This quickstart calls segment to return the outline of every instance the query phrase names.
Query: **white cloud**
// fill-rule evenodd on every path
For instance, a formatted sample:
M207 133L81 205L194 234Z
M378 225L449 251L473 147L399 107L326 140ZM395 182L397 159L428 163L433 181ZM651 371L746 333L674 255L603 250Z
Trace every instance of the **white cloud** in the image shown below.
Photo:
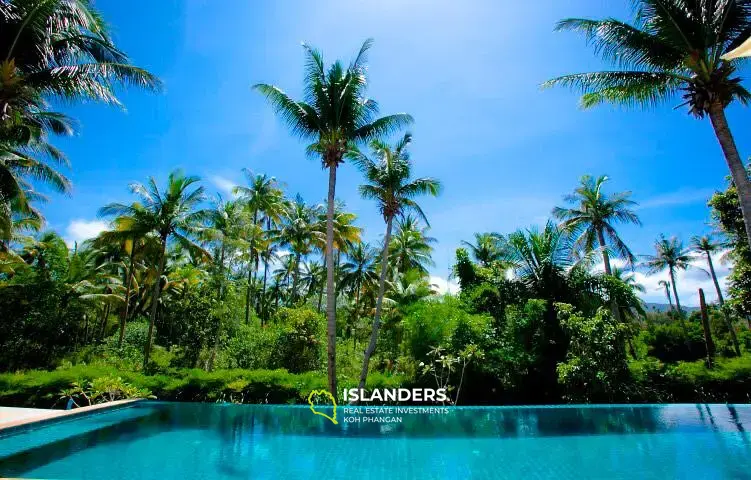
M647 199L639 203L638 209L661 208L673 206L688 205L707 201L715 191L711 189L682 189L677 191L661 194Z
M219 189L228 194L232 195L232 190L236 185L236 183L224 177L218 175L214 175L209 178Z
M96 237L101 232L107 229L108 225L106 222L98 220L91 220L77 219L70 222L66 229L64 239L69 246L73 246L76 242L80 243L88 239Z
M442 277L438 276L430 276L430 284L435 286L439 294L443 294L447 293L454 294L458 293L460 289L459 285L455 281L447 280Z

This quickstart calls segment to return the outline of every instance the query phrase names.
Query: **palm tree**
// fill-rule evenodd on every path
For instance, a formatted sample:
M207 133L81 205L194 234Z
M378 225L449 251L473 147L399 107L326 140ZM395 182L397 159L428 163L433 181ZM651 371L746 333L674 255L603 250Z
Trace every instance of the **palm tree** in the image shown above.
M210 218L211 214L208 210L198 209L205 198L203 186L193 187L199 182L199 178L194 176L185 176L181 170L175 170L169 174L166 187L162 192L152 176L146 184L134 183L130 185L131 192L137 196L140 201L129 205L117 203L112 203L103 207L98 214L102 216L125 216L132 219L131 227L133 234L141 235L154 234L159 238L160 248L151 302L150 321L144 355L144 369L148 363L159 300L162 275L164 271L168 241L172 239L190 251L196 252L207 259L211 255L191 239L198 235L204 222Z
M566 293L568 273L578 264L571 255L572 247L570 237L559 227L549 220L541 231L535 227L525 230L518 230L508 235L505 253L505 260L511 264L515 277L530 289L535 298L540 298L550 300L560 300L559 296Z
M718 296L718 302L721 308L724 306L724 301L719 283L713 265L712 254L721 250L723 246L720 242L715 241L712 235L707 235L703 236L693 236L691 242L691 248L698 254L706 256L710 274ZM729 331L734 348L737 355L741 355L739 344L730 318L727 312L723 310L723 316L727 327Z
M63 114L48 111L48 99L61 99L68 102L91 100L120 105L114 91L119 86L134 86L158 91L162 85L155 76L140 68L131 65L127 55L117 48L110 37L108 27L102 17L87 0L14 0L0 5L0 226L8 217L2 210L8 210L7 202L23 193L20 177L27 176L35 180L41 180L63 193L69 190L69 181L47 163L51 161L67 166L67 161L61 153L47 143L47 134L68 135L73 133L73 122Z
M670 290L672 284L669 281L661 280L657 284L664 288L667 299L668 299L671 311L675 309L674 308L671 295Z
M461 244L468 247L475 261L485 268L490 267L496 262L501 261L503 257L503 251L505 239L499 233L474 233L475 243L462 240Z
M279 240L282 246L287 246L291 249L294 260L292 274L292 287L290 297L290 302L294 303L297 298L297 290L301 259L311 253L316 237L319 232L317 232L314 225L316 209L305 204L301 196L297 195L289 210L286 218L279 233Z
M691 263L692 258L688 250L684 248L683 244L677 237L672 237L668 240L663 235L653 244L657 255L643 255L644 261L644 265L650 274L658 273L667 269L668 271L679 316L682 317L682 312L679 298L677 290L676 273L679 270L686 270L692 267Z
M328 386L332 395L337 396L336 365L336 301L333 254L334 242L334 206L337 168L345 160L345 154L353 149L356 144L385 136L411 123L413 118L406 114L398 114L377 118L378 106L374 100L365 97L367 82L366 56L373 42L369 39L364 42L354 61L345 68L338 60L326 70L321 53L305 44L306 59L303 101L295 101L279 88L268 84L258 84L253 87L264 95L294 134L312 141L306 150L310 153L320 155L323 167L329 170L327 205L326 244L327 294Z
M629 199L631 192L621 192L608 195L603 190L603 185L610 179L606 176L600 176L596 178L586 175L580 178L580 186L575 189L574 194L565 196L564 201L573 207L554 207L553 216L562 221L561 228L575 238L574 247L581 251L588 252L595 250L597 245L601 251L606 275L611 275L612 271L608 247L631 265L635 260L634 255L620 237L615 228L616 223L628 223L641 225L639 218L631 208L635 206L635 202Z
M429 227L421 227L417 218L408 214L397 220L396 229L390 243L390 266L400 272L405 272L409 270L417 270L425 276L428 272L428 267L434 265L431 255L433 249L431 245L437 240L427 234Z
M718 301L720 306L724 306L724 300L714 267L712 258L712 254L719 252L723 246L721 243L716 241L712 235L706 235L704 236L694 236L691 240L691 248L698 254L705 256L707 260L710 274L718 296Z
M48 163L52 162L67 166L67 159L58 151L52 147L29 143L20 148L15 148L0 141L0 241L10 241L14 213L27 217L35 217L40 223L44 221L42 214L31 205L33 201L46 201L45 197L34 191L30 182L34 181L43 183L58 193L69 193L71 186L70 181Z
M245 243L242 241L243 229L248 222L247 215L241 203L234 201L225 201L219 195L215 200L210 215L209 223L201 233L203 238L217 245L214 257L217 269L217 276L219 280L217 299L223 300L224 296L225 275L226 263L227 258L232 259L237 251Z
M751 28L751 11L745 1L710 0L699 2L687 2L683 0L634 0L635 16L633 23L622 22L615 19L596 20L573 18L562 20L556 26L556 30L570 30L583 34L599 55L616 66L617 70L567 75L545 82L544 87L559 85L574 88L583 92L581 103L585 109L605 102L629 106L652 107L680 94L690 113L698 118L709 117L731 172L733 181L737 188L747 236L751 243L751 185L725 116L725 108L735 99L745 105L751 98L751 94L740 84L741 78L733 76L741 60L724 60L723 54L733 50L747 39Z
M378 277L376 271L376 262L377 252L368 243L358 243L348 254L348 260L342 266L342 275L340 281L340 288L354 295L354 308L355 318L353 323L357 323L361 305L360 301L363 290L376 283Z
M384 237L376 308L370 341L365 353L359 384L359 388L364 388L368 372L369 362L376 346L380 326L381 314L388 265L390 242L394 218L401 217L405 211L411 210L418 214L427 224L427 219L414 198L421 195L437 196L441 190L441 183L431 177L412 179L411 172L412 167L408 151L412 136L408 132L392 147L376 139L370 143L377 162L362 154L352 154L353 161L363 173L367 182L359 187L361 197L375 200L386 224L386 232Z
M250 231L245 234L256 242L260 239L259 235L263 234L259 220L266 220L266 237L271 229L272 222L278 222L285 209L280 206L283 201L283 194L276 179L265 174L254 174L251 170L244 168L242 170L247 180L249 186L234 186L233 191L246 206L249 212L252 223L246 222ZM246 255L248 266L245 317L245 322L249 323L251 303L251 285L260 260L261 251L254 251ZM268 266L265 265L264 278L267 274ZM258 218L262 214L265 218Z

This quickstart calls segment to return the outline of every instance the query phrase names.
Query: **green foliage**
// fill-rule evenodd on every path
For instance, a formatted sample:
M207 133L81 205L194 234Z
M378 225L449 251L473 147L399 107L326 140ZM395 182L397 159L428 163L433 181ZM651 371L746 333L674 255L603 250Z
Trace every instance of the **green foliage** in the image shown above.
M678 322L662 324L651 324L639 334L638 341L647 345L649 355L658 359L663 362L694 361L706 357L706 352L702 327L698 322L685 322L685 328Z
M294 374L281 370L242 370L238 369L209 372L197 369L174 370L170 374L146 375L130 371L120 371L111 367L78 365L51 371L32 370L24 372L0 374L0 403L4 405L47 408L54 407L65 408L61 393L75 393L77 387L83 386L84 390L99 392L104 397L129 395L134 396L153 396L160 400L250 403L305 403L310 390L326 388L326 375L313 372ZM374 373L368 377L367 388L395 388L406 384L403 377ZM343 378L341 388L353 388L358 384L356 379Z
M160 317L156 325L156 343L163 345L176 345L180 347L180 355L176 360L176 366L187 367L198 367L202 351L214 345L220 333L221 325L221 318L215 313L218 306L216 298L208 288L201 288L188 293L173 301Z
M431 349L438 346L449 347L457 351L472 343L481 345L485 343L484 338L490 331L492 319L486 315L473 315L463 309L459 300L451 297L445 297L439 301L422 301L415 304L409 309L403 320L403 333L405 353L418 361L424 360Z
M316 370L320 368L325 340L325 321L322 315L311 309L305 308L290 309L285 307L276 314L276 321L283 327L276 341L272 364L279 368L284 368L294 373Z
M42 280L37 282L0 287L0 332L0 371L27 368L49 367L62 355L72 350L78 342L82 343L86 332L82 327L82 320L93 315L82 303L70 298L64 286L52 280Z
M556 308L561 324L570 337L569 347L565 362L559 363L557 369L559 382L564 386L564 398L571 401L580 402L612 401L620 396L620 392L630 382L625 347L626 326L616 321L606 309L602 308L592 317L586 317L574 310L572 306L558 303Z

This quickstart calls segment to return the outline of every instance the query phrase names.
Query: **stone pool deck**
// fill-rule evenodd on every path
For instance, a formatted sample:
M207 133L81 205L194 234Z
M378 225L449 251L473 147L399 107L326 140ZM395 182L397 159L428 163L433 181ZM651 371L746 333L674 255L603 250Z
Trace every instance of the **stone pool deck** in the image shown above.
M130 403L140 401L143 399L129 399L66 410L40 409L31 408L5 407L0 406L0 434L3 430L15 428L39 422L44 422L55 419L61 419L65 417L71 417L82 415L100 410L116 407Z

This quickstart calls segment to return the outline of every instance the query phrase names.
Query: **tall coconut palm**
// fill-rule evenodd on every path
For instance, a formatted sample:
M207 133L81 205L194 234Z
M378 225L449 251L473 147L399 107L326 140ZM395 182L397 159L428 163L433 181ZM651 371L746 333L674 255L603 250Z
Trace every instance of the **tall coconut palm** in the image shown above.
M673 304L670 289L672 284L668 281L664 280L660 280L657 284L664 288L665 293L669 303L670 309L672 312L675 308Z
M327 205L327 222L326 237L328 374L329 391L336 397L336 301L333 254L334 242L334 209L337 167L345 160L345 154L357 144L387 135L400 129L412 122L412 117L406 114L398 114L377 118L378 106L375 101L366 97L367 77L366 61L368 52L373 42L369 39L364 42L354 60L346 68L339 60L326 69L320 52L304 44L306 59L303 101L295 101L278 87L266 84L258 84L253 87L266 97L282 119L290 128L294 134L312 141L307 150L312 154L320 155L323 168L329 169Z
M725 109L734 99L746 105L751 99L751 94L741 84L741 79L735 75L736 66L743 60L724 60L722 55L737 47L747 39L751 30L751 9L745 0L708 0L699 2L680 0L633 0L635 18L629 23L610 18L602 20L572 18L559 21L556 30L568 30L583 34L596 53L615 66L616 70L567 75L550 80L544 86L561 85L583 91L581 103L585 109L605 102L629 106L652 107L681 95L690 113L698 118L709 117L737 188L747 236L751 243L751 184L726 119Z
M658 273L667 269L669 274L678 313L682 318L682 311L677 289L676 277L676 273L682 270L684 271L692 267L691 262L692 258L689 251L677 237L672 237L668 239L661 235L654 245L656 255L643 255L644 260L643 264L650 274Z
M610 179L606 176L600 176L596 178L586 175L580 178L580 186L576 188L573 194L564 197L564 201L572 207L555 207L552 212L554 217L562 221L561 227L575 239L574 247L585 252L590 252L599 247L602 253L605 273L611 276L612 270L609 250L614 252L628 263L633 264L635 257L628 247L619 236L615 228L617 223L627 223L641 225L639 218L632 209L637 203L629 199L631 192L623 192L608 194L603 191L604 184Z
M691 248L697 253L706 257L710 274L716 290L720 307L724 307L724 300L714 267L712 258L712 254L720 251L723 245L719 242L711 235L693 236L691 242ZM741 356L739 344L730 318L727 312L723 310L723 317L730 334L736 355Z
M160 248L151 302L150 321L144 355L144 369L148 363L161 290L161 279L164 272L168 241L173 240L187 249L209 259L211 255L192 240L198 235L204 224L211 216L211 211L199 208L205 199L204 188L196 185L199 181L198 177L185 175L181 170L175 170L169 174L165 190L160 190L154 178L149 178L148 184L134 183L130 185L130 191L139 198L139 202L131 204L111 203L100 209L100 216L126 216L132 219L131 228L133 233L141 235L154 234L159 238Z
M390 266L399 272L405 272L409 270L417 270L426 276L429 267L434 265L431 255L433 250L432 245L437 240L427 234L429 227L423 227L419 224L419 220L408 214L397 220L396 229L390 243Z
M376 139L370 143L376 160L372 160L363 154L352 154L353 161L363 173L367 183L360 186L359 191L363 198L375 200L386 224L386 231L383 242L378 293L376 300L376 308L370 341L365 353L359 384L359 388L364 388L369 366L369 362L377 343L386 278L389 262L389 250L394 218L400 217L407 211L413 211L428 223L423 211L414 199L422 195L437 196L441 190L440 182L431 178L412 178L412 167L408 150L412 138L411 133L407 133L392 147Z
M292 252L294 260L292 274L292 287L290 295L290 302L294 303L298 297L297 292L298 282L300 271L300 265L302 258L311 253L314 244L319 233L315 228L315 208L305 204L301 196L297 195L279 232L279 240L282 246L288 246Z
M696 253L705 257L708 264L710 274L718 296L718 302L720 306L724 306L724 300L714 267L712 255L722 250L722 244L716 240L712 235L706 235L704 236L693 236L691 240L691 249Z
M283 200L283 194L276 179L265 174L254 174L251 170L244 168L243 171L249 186L237 186L233 187L233 193L238 196L240 201L245 204L252 222L246 222L246 226L251 230L245 235L257 242L263 232L259 221L263 219L261 215L265 218L268 232L271 228L271 222L279 220L282 213L280 205ZM260 251L249 251L245 256L247 260L247 272L248 270L246 293L245 322L249 323L251 304L251 291L254 273L258 266L260 259ZM265 265L265 277L269 266Z

